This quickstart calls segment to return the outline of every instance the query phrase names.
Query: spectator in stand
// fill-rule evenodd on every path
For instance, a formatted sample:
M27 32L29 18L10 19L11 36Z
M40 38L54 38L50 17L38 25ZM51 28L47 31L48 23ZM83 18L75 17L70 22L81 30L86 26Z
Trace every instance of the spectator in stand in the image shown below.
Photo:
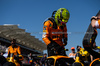
M34 59L31 52L28 56L28 61L32 66L36 66L35 65Z
M76 48L72 47L71 48L72 53L69 54L69 57L74 59L75 61L75 54L76 56L75 49Z
M46 66L46 64L47 54L45 53L43 57L41 59L42 66Z
M2 51L0 54L1 55L3 56L4 53Z

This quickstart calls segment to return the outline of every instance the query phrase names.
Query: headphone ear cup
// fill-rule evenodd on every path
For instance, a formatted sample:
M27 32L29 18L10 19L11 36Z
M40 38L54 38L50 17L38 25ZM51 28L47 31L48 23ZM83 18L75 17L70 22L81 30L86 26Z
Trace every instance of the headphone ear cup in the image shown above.
M63 8L60 13L60 18L63 19L62 12L63 12Z

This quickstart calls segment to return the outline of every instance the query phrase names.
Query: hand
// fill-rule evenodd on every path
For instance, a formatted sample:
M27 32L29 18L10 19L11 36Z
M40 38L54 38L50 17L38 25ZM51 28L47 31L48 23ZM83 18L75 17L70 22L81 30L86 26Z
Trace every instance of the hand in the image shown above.
M94 19L96 20L99 19L95 16L92 16L91 21Z
M96 20L99 19L95 16L92 16L91 20L91 24L93 28L97 28L95 26Z
M70 51L67 49L65 49L65 51Z
M36 64L36 62L33 63Z
M67 38L64 38L64 46L68 45L67 44Z
M64 42L63 46L66 46L67 44L68 43L65 44Z

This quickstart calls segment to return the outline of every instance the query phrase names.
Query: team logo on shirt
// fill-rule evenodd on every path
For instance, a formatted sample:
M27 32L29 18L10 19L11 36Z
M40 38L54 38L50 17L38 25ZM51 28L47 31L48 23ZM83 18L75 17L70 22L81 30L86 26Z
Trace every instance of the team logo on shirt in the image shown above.
M43 30L46 30L47 26L45 26L44 25Z

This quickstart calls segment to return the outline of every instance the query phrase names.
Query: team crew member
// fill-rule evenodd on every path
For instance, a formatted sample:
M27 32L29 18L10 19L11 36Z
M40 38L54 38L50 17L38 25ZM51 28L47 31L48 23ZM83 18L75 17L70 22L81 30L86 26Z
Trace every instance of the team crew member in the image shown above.
M56 54L59 55L67 55L65 53L64 46L68 45L67 44L67 31L66 24L68 21L70 15L68 10L64 8L61 8L57 10L56 13L54 12L56 11L54 11L52 17L48 19L48 20L44 22L43 31L43 37L42 37L44 42L46 43L48 52L48 56L51 56ZM54 14L56 15L54 16L53 17Z
M16 45L16 40L14 38L11 42L12 45L8 47L8 58L12 52L14 55L20 55L21 53L20 47Z
M20 46L17 46L16 44L16 40L14 38L11 42L11 46L8 47L8 57L10 57L12 53L13 54L14 54L15 57L13 58L16 58L18 63L21 65L22 65L21 61L23 60L23 57L21 54ZM22 59L19 59L19 57L22 58Z
M88 50L87 52L84 48L81 48L81 46L77 46L77 51L75 61L76 59L76 63L78 61L82 63L83 64L85 65L83 66L87 65L85 66L89 66L90 62L91 62L91 58L89 52L88 54Z
M71 49L72 53L69 54L70 59L71 58L74 58L75 61L76 52L75 54L75 48L73 46Z

